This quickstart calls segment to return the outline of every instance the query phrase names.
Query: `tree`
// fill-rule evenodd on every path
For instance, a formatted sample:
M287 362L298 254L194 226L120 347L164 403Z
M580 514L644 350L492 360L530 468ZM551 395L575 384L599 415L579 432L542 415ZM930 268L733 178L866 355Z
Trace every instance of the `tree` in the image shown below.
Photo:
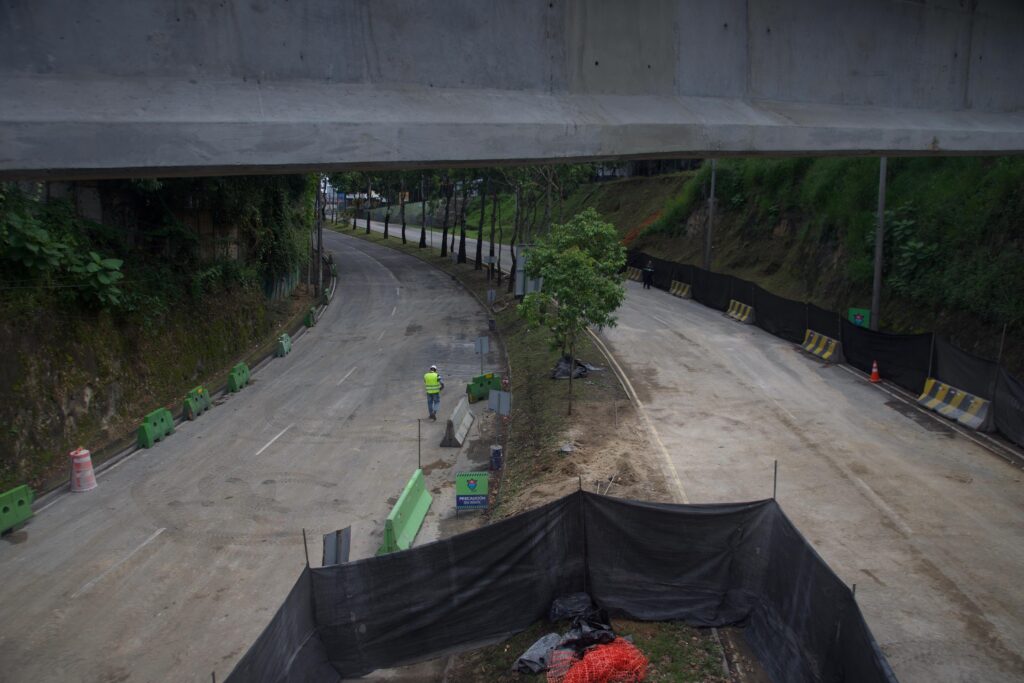
M425 175L424 173L420 173L420 177L421 215L421 230L418 248L422 249L427 247L426 223L427 205Z
M482 267L482 246L485 217L485 212L490 180L489 174L485 173L484 182L480 194L480 217L479 221L475 256L474 269L479 271Z
M575 368L577 341L589 326L610 327L616 324L614 313L624 300L625 292L621 271L625 263L625 252L613 225L604 221L594 209L588 208L564 224L554 225L549 234L543 237L529 253L526 268L527 275L532 278L543 277L542 291L527 294L518 310L531 327L546 325L552 333L552 345L570 359L568 413L572 414L573 385L572 378Z

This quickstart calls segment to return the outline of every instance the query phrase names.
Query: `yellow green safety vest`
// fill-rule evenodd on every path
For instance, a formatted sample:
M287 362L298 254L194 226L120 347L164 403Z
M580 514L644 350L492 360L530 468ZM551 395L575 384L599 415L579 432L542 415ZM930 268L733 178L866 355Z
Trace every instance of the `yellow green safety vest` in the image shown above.
M439 379L439 374L436 372L427 372L424 376L424 381L427 394L439 394L441 391L441 385Z

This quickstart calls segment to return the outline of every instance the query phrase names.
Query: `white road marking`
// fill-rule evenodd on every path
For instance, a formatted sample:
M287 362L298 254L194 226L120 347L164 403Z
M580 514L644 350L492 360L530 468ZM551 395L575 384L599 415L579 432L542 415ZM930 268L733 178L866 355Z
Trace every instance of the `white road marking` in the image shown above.
M377 341L379 341L382 339L386 332L386 330L382 330L381 334L378 336Z
M70 597L74 599L85 593L105 577L129 560L138 552L158 537L162 533L167 529L165 528L159 528L144 541L123 558L96 577L85 584L75 593Z
M336 386L339 386L358 368L354 367L350 369L348 373L337 382Z
M260 449L255 454L255 456L258 456L268 448L294 425L294 423L290 424L282 430Z
M391 315L392 318L394 316L396 311L397 311L397 305L395 305L390 315Z
M588 328L589 333L612 366L617 376L640 415L660 452L665 462L672 480L676 487L679 499L684 503L690 503L674 463L645 409L630 381L610 351L596 334Z

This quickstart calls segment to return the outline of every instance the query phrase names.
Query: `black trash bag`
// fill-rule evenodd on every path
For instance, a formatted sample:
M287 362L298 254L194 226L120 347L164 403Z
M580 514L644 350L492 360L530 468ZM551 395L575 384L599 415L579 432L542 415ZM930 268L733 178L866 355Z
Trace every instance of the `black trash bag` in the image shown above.
M569 379L569 370L571 363L571 359L567 356L563 356L558 361L552 371L551 379ZM586 376L589 370L587 364L577 359L575 362L575 368L573 374L573 379L578 379Z
M610 643L616 638L615 634L608 622L607 613L602 610L598 610L598 614L591 618L583 617L577 617L573 619L571 628L562 636L561 647L568 647L580 651L594 645Z
M585 592L580 592L557 597L552 603L549 611L548 620L554 622L581 616L587 616L591 614L595 608L589 594Z
M549 633L538 640L514 662L512 669L517 672L535 674L546 671L549 667L551 653L561 644L562 636L556 633Z

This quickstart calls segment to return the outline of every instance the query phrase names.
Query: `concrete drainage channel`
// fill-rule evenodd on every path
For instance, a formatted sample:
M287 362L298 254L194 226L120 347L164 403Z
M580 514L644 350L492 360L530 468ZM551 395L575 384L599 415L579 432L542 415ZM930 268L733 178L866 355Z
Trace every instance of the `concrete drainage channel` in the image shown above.
M229 373L227 381L212 391L199 392L200 386L188 392L183 402L173 414L167 407L158 408L145 417L139 429L145 436L138 434L130 444L125 446L114 455L93 468L97 477L126 460L139 451L172 434L175 428L190 418L185 414L191 410L196 417L216 404L217 399L239 390L249 383L250 376L264 368L276 357L281 357L290 353L292 345L320 320L334 297L337 287L337 273L333 263L325 258L325 264L330 274L330 286L325 299L305 312L285 333L279 336L272 347L259 355L251 369L243 362L236 364ZM32 503L32 514L38 514L60 500L66 494L71 492L66 481L43 494Z

